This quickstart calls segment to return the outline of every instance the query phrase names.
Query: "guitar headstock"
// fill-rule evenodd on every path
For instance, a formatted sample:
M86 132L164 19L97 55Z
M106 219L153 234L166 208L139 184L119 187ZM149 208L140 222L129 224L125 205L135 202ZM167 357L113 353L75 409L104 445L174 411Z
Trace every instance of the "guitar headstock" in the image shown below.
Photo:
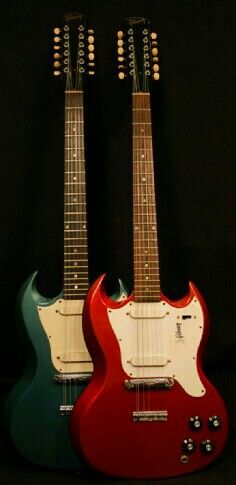
M133 92L148 92L150 88L150 84L152 80L158 80L160 76L159 73L159 60L158 51L157 34L151 31L149 20L141 17L133 17L126 20L124 25L124 29L117 32L118 76L120 80L131 77L133 85Z
M93 28L88 28L85 17L77 13L75 14L66 14L63 25L57 25L53 30L53 73L56 78L61 78L65 77L67 89L81 89L83 85L83 81L86 75L93 76L95 72L94 32Z

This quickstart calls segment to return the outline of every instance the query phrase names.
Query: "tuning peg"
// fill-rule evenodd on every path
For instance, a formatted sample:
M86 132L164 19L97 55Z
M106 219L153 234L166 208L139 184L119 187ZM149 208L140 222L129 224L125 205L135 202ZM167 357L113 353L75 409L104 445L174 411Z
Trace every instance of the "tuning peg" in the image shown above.
M152 54L153 56L157 56L158 52L158 49L156 48L152 48Z
M94 75L96 73L93 71L88 71L89 76L90 75Z
M123 35L123 31L118 31L117 34L118 39L122 39L124 34Z
M54 72L54 76L58 77L59 76L61 75L61 71L55 70Z
M89 44L93 44L94 42L94 36L93 35L89 35L88 38L88 42Z
M92 29L88 29L88 34L94 34L94 30Z
M159 62L159 58L157 57L153 57L152 59L153 63L158 63Z
M94 50L94 45L93 44L89 44L88 46L88 50L91 52L95 51Z
M58 43L62 40L61 39L59 36L55 36L54 38L54 42L57 43Z
M127 75L123 72L121 70L118 74L118 79L123 80L126 76Z
M117 51L119 56L123 55L124 51L124 48L122 47L118 47Z
M90 52L88 54L88 59L92 61L93 61L95 57L94 53Z
M157 72L154 72L153 77L154 80L159 80L160 76L161 75Z
M118 62L124 62L124 57L122 56L118 56Z
M119 39L117 40L117 44L120 48L120 46L123 46L123 42L124 44L123 39Z
M150 36L152 40L156 40L157 38L157 33L153 32L150 34Z
M53 57L55 58L53 59L58 59L62 56L58 53L54 53Z
M53 31L55 35L56 35L60 34L61 30L59 27L55 27Z
M61 46L59 45L54 45L54 50L60 50L61 48Z
M153 70L154 72L158 72L159 70L159 65L158 64L154 64L153 66Z
M55 68L57 68L61 66L61 63L59 61L55 61L53 64Z
M152 47L153 48L157 46L157 44L158 46L157 41L151 41Z

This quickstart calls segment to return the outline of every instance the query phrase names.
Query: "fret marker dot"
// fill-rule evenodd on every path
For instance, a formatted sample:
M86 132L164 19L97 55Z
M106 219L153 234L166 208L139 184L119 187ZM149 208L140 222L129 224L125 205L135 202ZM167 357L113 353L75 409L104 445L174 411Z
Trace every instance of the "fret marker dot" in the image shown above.
M83 229L87 228L86 227L86 225L83 225Z
M77 249L74 249L74 253L77 253Z
M146 262L145 267L148 267L148 264Z
M147 280L150 278L147 276L146 279Z
M74 152L73 157L76 157L76 154Z
M145 204L146 200L146 199L144 199L143 201Z
M75 198L73 200L75 203L77 199Z
M77 266L78 264L78 262L74 262L74 266Z
M144 181L146 181L146 178L144 177L141 179Z
M74 278L77 278L79 276L76 274L74 274Z
M78 285L75 285L74 288L77 289L78 289Z
M135 230L138 230L138 226L135 226Z
M75 127L73 127L73 132L75 132Z
M69 229L69 225L66 225L66 229Z
M152 230L155 230L155 226L152 226Z
M143 153L142 155L142 159L146 158L145 157Z
M73 180L77 180L77 177L75 176L74 175Z
M145 254L147 254L147 250L145 250Z

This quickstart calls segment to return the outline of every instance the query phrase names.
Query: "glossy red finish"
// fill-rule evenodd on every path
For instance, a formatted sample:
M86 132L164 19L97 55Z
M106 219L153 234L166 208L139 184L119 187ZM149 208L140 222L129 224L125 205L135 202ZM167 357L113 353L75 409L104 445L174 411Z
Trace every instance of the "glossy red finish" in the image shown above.
M163 294L161 298L176 307L184 307L194 296L200 301L205 317L205 324L203 336L198 352L197 361L198 371L206 392L204 397L190 397L176 381L170 390L152 390L148 392L148 410L168 410L168 421L133 422L132 414L136 409L136 392L127 390L124 386L124 381L129 378L122 369L119 345L107 317L107 308L120 308L134 298L131 296L123 302L113 302L106 295L103 284L104 274L93 285L88 294L84 309L84 332L86 343L94 363L94 373L90 383L74 407L71 418L71 434L72 442L76 450L81 453L90 465L101 472L115 476L131 478L157 478L174 476L192 472L206 466L220 455L225 444L228 431L227 413L221 397L205 375L201 365L201 357L208 331L207 309L203 299L194 285L190 282L188 295L179 301L171 302ZM181 456L185 454L181 448L181 442L191 437L196 445L196 450L189 454L187 463L182 463ZM213 415L218 415L222 420L222 427L217 431L211 431L207 425L208 417ZM215 443L214 451L210 454L203 454L200 450L200 442L208 438ZM203 420L203 427L198 431L192 431L188 423L190 417L197 415ZM147 401L147 391L140 391L140 403Z

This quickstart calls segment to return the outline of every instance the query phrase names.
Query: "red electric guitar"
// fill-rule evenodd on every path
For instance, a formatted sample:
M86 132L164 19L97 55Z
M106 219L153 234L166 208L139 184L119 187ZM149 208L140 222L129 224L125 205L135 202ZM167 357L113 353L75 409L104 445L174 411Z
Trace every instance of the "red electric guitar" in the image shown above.
M201 359L208 332L207 308L203 299L194 284L190 283L188 295L177 301L170 301L161 293L153 163L152 133L149 86L151 78L159 79L156 34L150 32L149 22L144 19L134 18L128 20L127 32L118 32L119 77L124 78L124 57L127 53L127 75L132 77L133 159L133 223L134 245L134 294L123 302L110 301L105 291L103 275L91 287L85 304L83 328L86 342L94 364L94 372L91 381L74 407L71 419L71 436L75 449L96 469L109 475L132 478L157 478L180 475L192 472L206 466L220 455L225 444L228 430L227 412L220 396L203 372Z

